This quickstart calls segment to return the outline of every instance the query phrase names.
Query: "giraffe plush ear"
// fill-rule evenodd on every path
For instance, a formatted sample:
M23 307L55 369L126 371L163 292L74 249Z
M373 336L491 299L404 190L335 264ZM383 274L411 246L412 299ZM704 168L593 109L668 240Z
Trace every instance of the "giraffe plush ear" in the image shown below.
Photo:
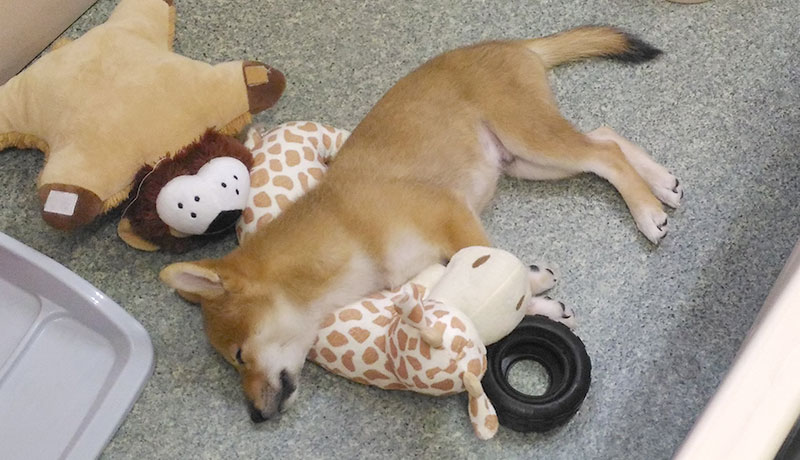
M197 262L184 262L172 264L166 267L161 271L159 276L162 282L176 290L179 294L190 302L199 303L200 300L207 299L213 299L219 297L225 293L225 289L223 285L222 280L217 271L211 267L211 261L201 261Z

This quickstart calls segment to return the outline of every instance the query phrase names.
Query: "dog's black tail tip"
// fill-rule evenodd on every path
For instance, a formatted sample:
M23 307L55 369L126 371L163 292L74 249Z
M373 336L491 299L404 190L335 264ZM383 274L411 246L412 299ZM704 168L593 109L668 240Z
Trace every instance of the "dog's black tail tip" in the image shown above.
M663 54L662 50L655 47L634 35L625 32L619 31L626 39L628 47L620 53L612 54L609 58L624 62L636 64L646 62L654 59Z

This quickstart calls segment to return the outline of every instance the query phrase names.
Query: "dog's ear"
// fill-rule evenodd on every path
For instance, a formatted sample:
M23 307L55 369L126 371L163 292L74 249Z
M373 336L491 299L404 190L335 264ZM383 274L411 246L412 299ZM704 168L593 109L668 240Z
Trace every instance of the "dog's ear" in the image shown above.
M161 271L159 276L162 282L173 288L183 297L191 302L198 303L203 299L214 299L226 293L222 281L218 273L213 267L213 262L206 260L203 261L175 263L167 266Z

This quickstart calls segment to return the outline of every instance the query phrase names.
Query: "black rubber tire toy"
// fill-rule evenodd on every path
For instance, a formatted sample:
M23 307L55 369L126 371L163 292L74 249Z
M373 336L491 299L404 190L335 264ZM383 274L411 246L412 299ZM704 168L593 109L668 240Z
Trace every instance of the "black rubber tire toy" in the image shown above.
M521 432L543 432L564 424L577 412L587 393L591 382L591 361L581 340L567 326L540 315L525 317L513 331L501 340L487 347L488 368L482 380L483 389L495 408L500 425ZM523 360L532 360L542 364L549 376L550 384L543 394L535 396L524 394L513 388L508 381L508 374L513 364Z

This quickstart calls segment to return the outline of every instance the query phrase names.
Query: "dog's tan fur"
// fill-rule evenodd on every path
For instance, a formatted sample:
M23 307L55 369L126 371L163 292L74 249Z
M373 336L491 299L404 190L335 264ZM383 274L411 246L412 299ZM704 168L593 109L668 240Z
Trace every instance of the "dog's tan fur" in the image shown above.
M240 247L221 259L169 265L161 273L162 280L193 301L201 301L209 341L225 358L240 370L254 421L270 417L292 401L303 360L314 339L319 320L329 312L381 288L399 285L427 266L446 259L462 247L490 244L477 216L492 197L500 172L529 179L555 179L591 171L608 179L620 191L641 230L655 243L665 234L666 216L656 195L666 203L676 207L681 193L676 179L638 148L606 128L584 136L560 115L547 83L546 70L565 61L594 56L613 56L631 51L631 38L612 28L589 27L539 39L485 43L452 51L436 57L399 81L374 107L343 146L323 182ZM241 363L235 357L241 349Z

